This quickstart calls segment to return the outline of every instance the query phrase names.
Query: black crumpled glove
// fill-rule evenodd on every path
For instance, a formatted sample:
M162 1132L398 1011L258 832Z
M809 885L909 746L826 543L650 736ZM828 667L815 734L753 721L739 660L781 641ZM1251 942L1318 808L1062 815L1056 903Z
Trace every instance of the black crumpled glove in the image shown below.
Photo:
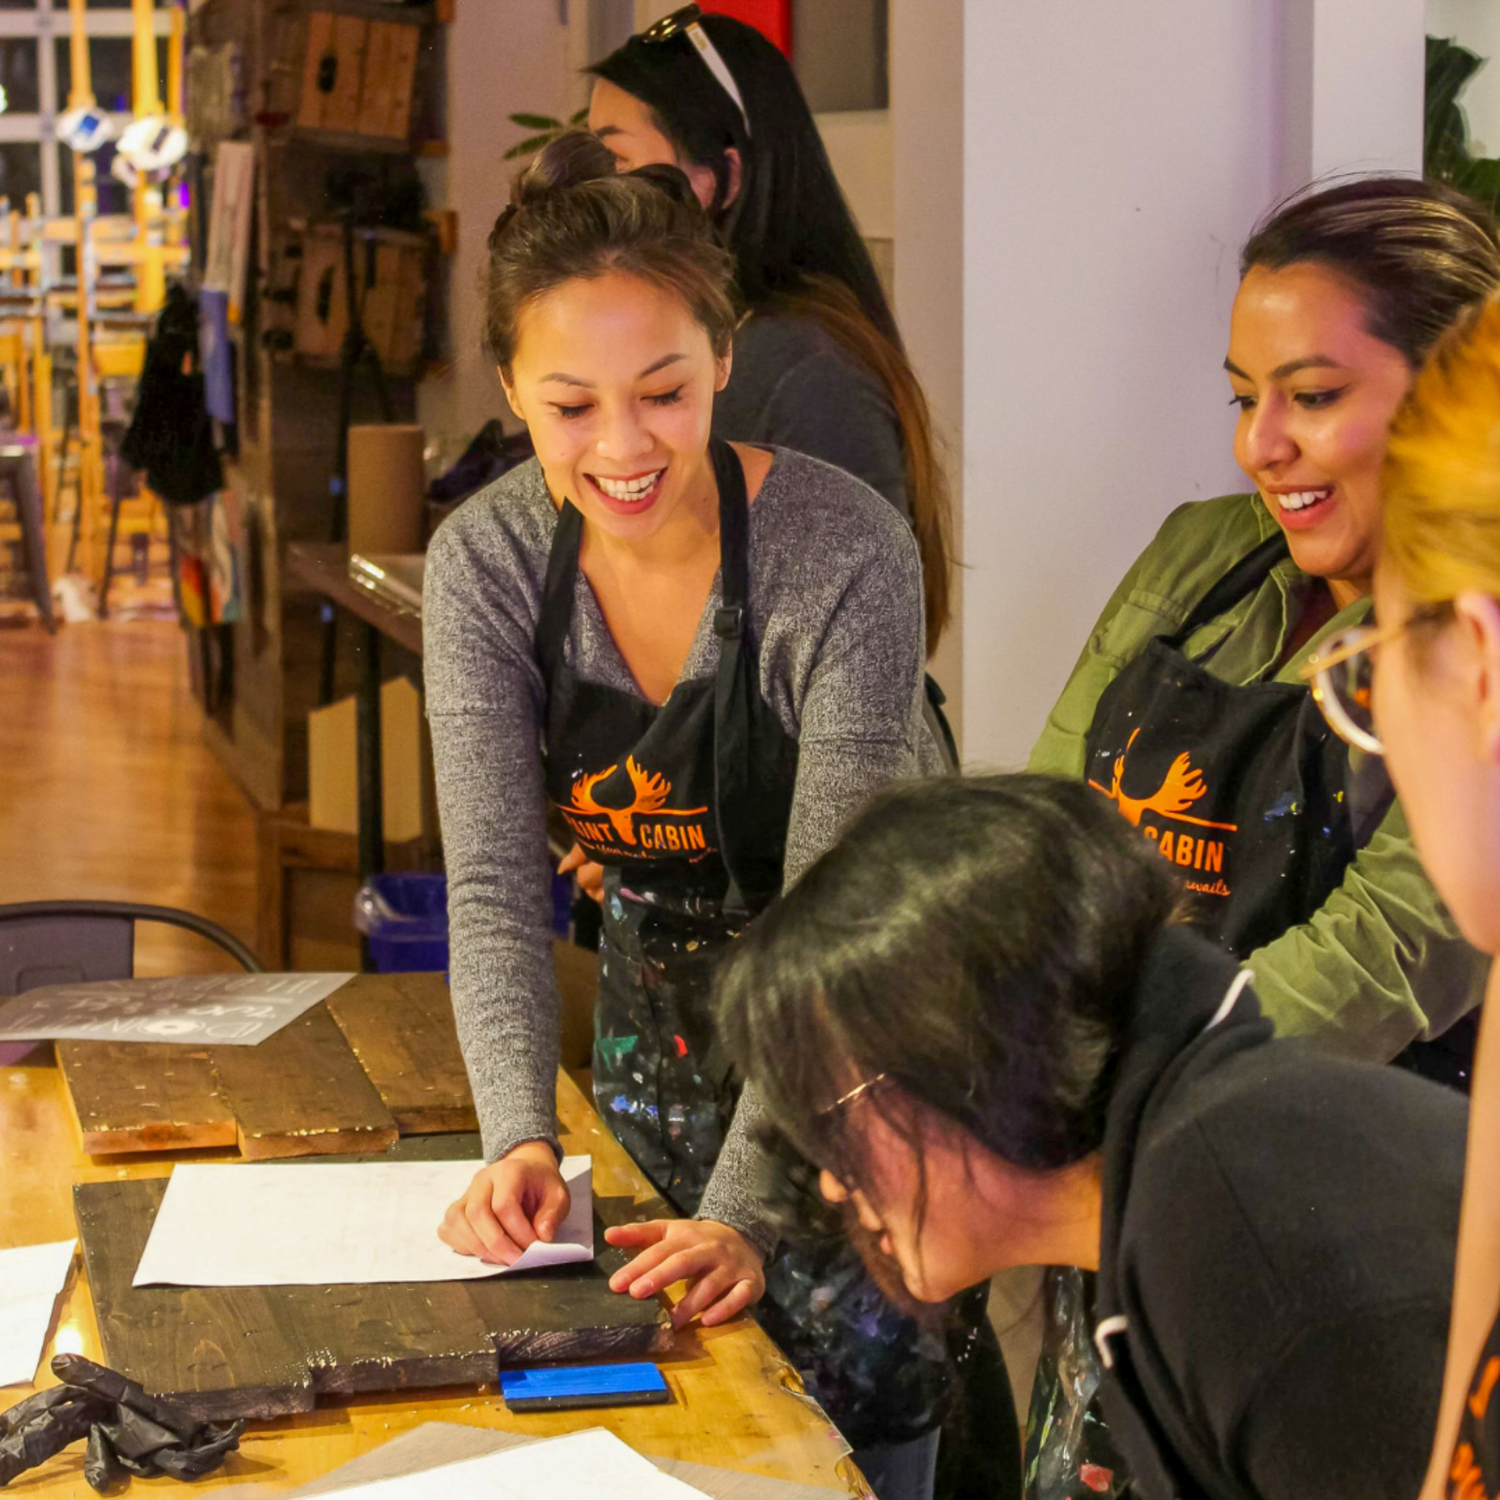
M80 1356L61 1354L50 1365L62 1385L40 1392L0 1415L0 1487L87 1435L84 1475L91 1488L103 1494L129 1474L148 1478L162 1473L193 1480L215 1470L236 1446L245 1423L207 1424L145 1392L139 1384Z

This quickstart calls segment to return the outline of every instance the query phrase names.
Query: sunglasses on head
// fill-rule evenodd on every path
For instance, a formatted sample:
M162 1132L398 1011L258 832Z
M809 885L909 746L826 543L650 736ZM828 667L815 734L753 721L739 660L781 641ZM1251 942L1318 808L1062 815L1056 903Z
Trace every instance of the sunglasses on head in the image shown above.
M662 44L679 35L685 35L695 48L710 72L738 109L748 138L751 134L748 113L738 86L728 66L701 24L704 13L698 4L690 4L658 20L641 34L641 42L648 44Z

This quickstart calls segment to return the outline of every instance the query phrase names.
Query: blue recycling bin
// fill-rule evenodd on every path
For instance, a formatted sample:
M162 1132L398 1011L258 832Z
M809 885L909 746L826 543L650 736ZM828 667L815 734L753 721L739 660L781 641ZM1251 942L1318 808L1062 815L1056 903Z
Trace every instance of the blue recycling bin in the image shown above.
M439 873L404 873L375 875L360 889L355 902L355 926L365 935L376 972L386 973L447 971L449 958L446 875ZM552 877L553 929L557 936L567 938L570 926L573 884L569 876Z

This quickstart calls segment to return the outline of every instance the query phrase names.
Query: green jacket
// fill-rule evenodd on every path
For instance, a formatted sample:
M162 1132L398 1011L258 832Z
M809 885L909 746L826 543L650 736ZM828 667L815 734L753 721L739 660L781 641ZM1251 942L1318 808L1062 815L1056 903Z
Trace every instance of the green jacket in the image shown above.
M1346 872L1341 884L1313 916L1249 956L1261 1004L1282 1034L1313 1034L1332 1049L1375 1059L1388 1060L1419 1036L1437 1035L1481 1000L1489 963L1463 940L1421 867L1398 804L1393 805ZM1213 583L1278 527L1253 493L1188 504L1174 511L1107 603L1030 759L1030 770L1079 778L1085 767L1085 741L1099 698L1112 680L1155 636L1172 633ZM1192 656L1219 645L1207 666L1218 678L1242 685L1261 679L1278 658L1300 615L1312 581L1288 559L1277 566L1261 589L1189 638L1185 651ZM1305 661L1328 635L1363 620L1371 603L1363 598L1339 613L1274 679L1294 684ZM1351 754L1352 799L1357 805L1363 755Z

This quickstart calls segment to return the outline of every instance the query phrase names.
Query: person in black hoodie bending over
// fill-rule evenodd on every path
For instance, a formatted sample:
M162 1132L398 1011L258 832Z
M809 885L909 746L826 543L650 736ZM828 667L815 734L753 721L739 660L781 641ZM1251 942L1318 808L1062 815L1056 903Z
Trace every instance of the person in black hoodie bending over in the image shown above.
M717 1001L724 1038L790 1143L820 1168L823 1195L845 1206L870 1262L920 1302L933 1304L1016 1264L1071 1264L1098 1270L1096 1341L1104 1363L1100 1400L1120 1452L1145 1499L1407 1500L1421 1484L1441 1381L1463 1162L1466 1106L1458 1094L1404 1072L1319 1053L1299 1040L1274 1040L1242 968L1178 920L1175 877L1139 836L1080 785L1040 776L931 780L883 794L737 944L720 975Z

